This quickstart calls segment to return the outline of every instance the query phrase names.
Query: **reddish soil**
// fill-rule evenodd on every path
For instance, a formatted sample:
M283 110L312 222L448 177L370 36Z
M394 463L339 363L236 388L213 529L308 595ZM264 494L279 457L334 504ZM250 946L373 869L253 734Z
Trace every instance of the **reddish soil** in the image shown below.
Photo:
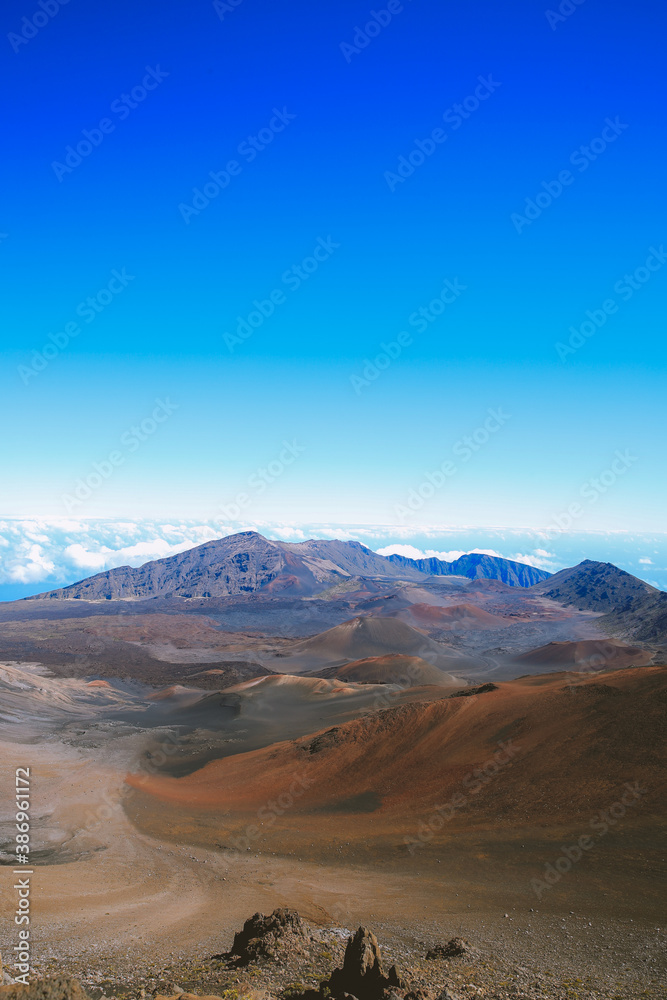
M654 656L652 652L635 646L631 646L617 640L589 640L554 642L514 657L516 663L524 663L528 666L576 667L586 665L593 669L601 670L625 668L635 666L644 666L650 663Z
M411 704L373 714L308 737L214 761L184 779L156 775L139 782L145 807L132 817L143 826L182 835L223 847L229 834L253 826L264 847L280 850L322 849L340 840L340 826L344 824L346 842L367 850L396 848L440 807L446 815L432 842L445 842L453 836L473 837L485 831L522 838L527 830L542 832L587 824L597 810L608 808L624 794L626 782L643 789L623 823L656 827L663 814L661 758L665 735L664 709L667 698L667 667L652 667L573 679L569 674L551 674L508 682L479 695L444 697L427 704ZM279 820L265 807L281 795L292 800Z
M401 620L414 625L437 625L442 628L453 627L460 627L472 629L493 629L505 627L510 624L507 620L492 614L472 604L463 604L446 607L442 607L426 604L416 604L407 609L396 614Z
M377 684L387 684L396 683L411 687L426 685L437 685L462 686L455 683L450 676L419 657L415 657L398 654L392 654L385 656L368 658L355 661L337 669L335 675L338 679L350 682Z

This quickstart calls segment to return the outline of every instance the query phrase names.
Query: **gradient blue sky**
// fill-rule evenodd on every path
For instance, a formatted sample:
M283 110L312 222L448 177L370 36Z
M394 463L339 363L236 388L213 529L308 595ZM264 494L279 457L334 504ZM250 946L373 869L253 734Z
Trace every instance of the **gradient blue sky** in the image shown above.
M407 521L413 525L542 527L553 522L612 461L617 450L633 454L632 465L572 525L580 531L665 531L664 265L630 295L613 287L667 240L664 191L665 93L663 50L667 13L655 0L634 5L586 0L552 29L545 0L503 5L484 0L456 6L412 0L348 63L341 49L383 4L243 1L220 18L211 2L68 3L16 53L7 37L40 8L28 0L7 0L2 12L6 148L0 230L3 347L0 390L4 418L1 514L14 517L185 518L210 522L248 486L249 477L295 440L304 451L262 494L253 491L242 521L397 525L397 507L485 420L489 408L502 407L512 418ZM76 319L77 304L106 286L114 268L135 276L121 293L27 384L21 374L54 334ZM186 225L179 208L232 158L243 166L224 191ZM286 298L251 337L230 352L223 336L277 287ZM414 339L377 379L356 393L350 378L404 329ZM554 346L610 298L619 308L581 348L562 360ZM519 235L510 217L568 167L574 179ZM438 126L448 137L393 193L384 177ZM60 181L52 165L107 116L115 129ZM435 297L448 277L466 288L421 334L407 318ZM62 498L120 447L123 463L73 511ZM276 108L296 116L251 163L238 152L239 143L268 125ZM297 290L286 286L281 277L328 237L340 245ZM501 85L456 129L442 115L490 75ZM123 121L110 107L141 82L149 65L169 74ZM569 156L602 133L607 117L628 126L582 172ZM134 450L126 433L151 414L156 398L172 400L178 409Z

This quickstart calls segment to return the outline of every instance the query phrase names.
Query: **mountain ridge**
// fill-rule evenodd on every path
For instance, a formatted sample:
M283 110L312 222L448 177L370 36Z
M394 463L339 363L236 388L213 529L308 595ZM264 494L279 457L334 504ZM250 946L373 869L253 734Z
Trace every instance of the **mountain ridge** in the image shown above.
M473 579L496 579L511 586L528 587L549 578L550 574L523 563L479 553L467 553L450 563L433 557L416 560L410 559L396 554L386 557L398 565L413 565L422 572L433 576L458 575ZM491 567L497 568L498 575L490 576Z
M382 556L356 541L312 539L297 543L268 540L256 531L247 531L213 540L176 554L135 567L124 566L104 571L69 585L29 597L24 600L51 599L128 600L152 597L203 598L259 592L271 594L287 591L296 596L311 596L347 579L372 578L390 581L419 581L431 575L462 575L472 579L495 579L513 586L527 587L547 579L549 574L512 560L472 554L450 563L435 559L413 560L398 556Z

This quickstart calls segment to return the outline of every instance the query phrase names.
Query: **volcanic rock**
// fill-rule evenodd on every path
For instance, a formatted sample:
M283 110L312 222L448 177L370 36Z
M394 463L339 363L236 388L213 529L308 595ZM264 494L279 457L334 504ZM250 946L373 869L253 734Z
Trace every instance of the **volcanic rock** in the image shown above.
M275 958L278 950L287 948L302 954L304 946L309 937L305 924L297 911L285 908L277 908L271 915L265 916L258 912L246 921L242 930L236 933L228 958L235 959L238 965L246 965L253 961Z
M427 959L450 958L459 956L469 953L473 950L469 942L461 937L454 937L444 945L439 945L428 951L426 957Z
M405 988L405 984L401 979L395 966L392 966L387 976L384 972L377 937L367 928L360 926L355 935L348 940L342 968L335 969L327 982L321 984L320 993L329 992L334 998L341 998L346 994L351 994L359 1000L381 1000L385 991L394 988Z

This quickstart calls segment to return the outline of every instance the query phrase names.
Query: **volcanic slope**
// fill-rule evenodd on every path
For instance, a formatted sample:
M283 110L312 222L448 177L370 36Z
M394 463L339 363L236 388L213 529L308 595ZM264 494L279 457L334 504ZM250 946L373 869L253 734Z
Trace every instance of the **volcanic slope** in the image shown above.
M472 604L468 603L446 607L439 607L433 604L413 604L409 608L391 613L398 619L410 625L418 627L435 627L448 630L483 630L504 628L512 624L498 615L494 615Z
M588 640L552 642L514 657L515 664L525 666L527 670L532 667L541 668L549 667L553 669L583 668L587 667L594 670L605 670L644 666L650 663L653 658L653 652L636 646L631 646L619 641L618 640Z
M433 685L440 686L461 686L455 677L446 673L419 657L399 654L392 654L384 656L370 657L349 663L341 667L329 667L317 672L321 677L334 677L341 681L363 684L398 684L404 687L417 687Z
M269 799L290 788L298 774L303 793L278 823L261 831L256 848L311 853L326 851L341 840L340 824L344 816L346 841L362 849L397 849L416 836L420 821L448 802L446 822L435 827L429 842L445 844L454 836L487 834L523 840L532 831L588 830L590 817L630 789L631 804L623 826L657 831L665 818L666 803L662 793L665 731L664 706L667 699L667 667L650 667L583 678L572 684L561 673L499 684L468 697L445 697L431 703L403 705L299 739L210 763L185 781L157 775L142 783L143 795L132 815L145 828L178 829L185 819L199 841L224 845L228 837L245 829ZM225 812L225 832L220 832L207 814Z
M264 663L274 669L278 669L277 664L288 665L290 670L298 673L327 666L343 665L347 662L373 657L397 654L419 657L446 671L461 670L478 665L477 661L463 656L452 648L436 642L412 627L396 619L370 616L358 616L344 623L308 639L294 643L284 649L273 662L265 658Z
M183 775L199 769L208 761L225 758L307 735L326 725L331 726L347 722L389 706L437 699L448 686L453 692L462 686L437 668L426 665L438 678L437 684L413 686L409 677L403 683L377 682L283 674L273 674L240 683L221 691L204 694L199 690L180 686L172 686L151 696L152 707L138 722L155 725L176 725L183 728L178 753L165 765L171 774Z
M639 641L662 646L664 651L667 646L667 592L657 591L638 598L625 607L611 612L600 619L600 625L615 634L619 634Z

